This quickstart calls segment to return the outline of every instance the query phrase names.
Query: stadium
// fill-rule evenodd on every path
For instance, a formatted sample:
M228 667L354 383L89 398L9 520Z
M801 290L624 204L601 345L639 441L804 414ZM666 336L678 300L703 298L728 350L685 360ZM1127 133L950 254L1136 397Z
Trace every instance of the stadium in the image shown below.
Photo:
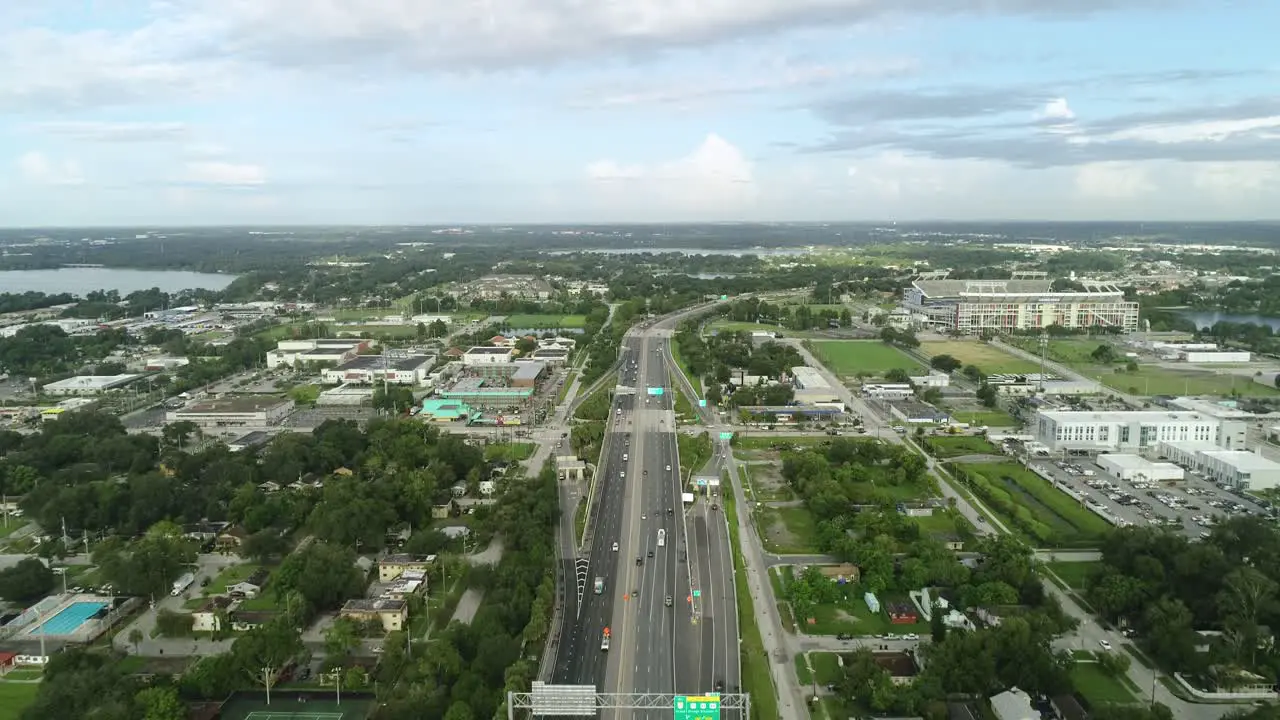
M904 291L903 304L915 320L939 332L956 332L967 335L1041 329L1054 325L1070 328L1112 329L1125 334L1138 329L1138 303L1126 301L1122 289L1112 284L1086 281L1081 283L1083 290L1056 292L1052 290L1052 281L1047 279L983 280L918 279Z

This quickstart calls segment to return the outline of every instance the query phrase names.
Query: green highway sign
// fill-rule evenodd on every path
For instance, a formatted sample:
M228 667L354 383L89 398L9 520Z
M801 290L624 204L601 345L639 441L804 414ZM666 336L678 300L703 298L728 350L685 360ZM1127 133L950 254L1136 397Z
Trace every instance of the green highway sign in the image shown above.
M696 589L692 591L692 593L695 598L701 596L701 591Z
M720 699L718 695L710 695L708 696L675 696L673 703L674 714L675 720L720 720Z
M660 396L664 394L664 388L660 387L650 387L646 389L649 395Z
M720 440L724 440L726 441L732 439L734 434L733 432L720 432Z
M699 399L699 407L705 408L707 405L707 401L704 399Z

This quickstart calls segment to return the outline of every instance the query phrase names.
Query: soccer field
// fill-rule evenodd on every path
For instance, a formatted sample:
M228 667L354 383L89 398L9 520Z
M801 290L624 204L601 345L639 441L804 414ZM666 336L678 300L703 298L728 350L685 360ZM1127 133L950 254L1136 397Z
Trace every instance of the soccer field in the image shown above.
M507 317L506 324L515 329L544 329L567 328L581 328L585 326L586 316L582 315L523 314L515 314Z
M817 358L833 372L842 376L852 376L861 372L877 375L896 368L914 372L920 370L920 364L897 348L878 341L867 340L835 341L815 341L808 342L808 346Z
M1002 373L1025 373L1038 372L1039 368L1037 364L1010 355L990 345L977 341L940 341L921 343L921 350L930 357L943 354L952 356L965 365L975 365L986 375Z
M244 720L341 720L345 717L343 713L305 712L293 712L253 711L246 716Z

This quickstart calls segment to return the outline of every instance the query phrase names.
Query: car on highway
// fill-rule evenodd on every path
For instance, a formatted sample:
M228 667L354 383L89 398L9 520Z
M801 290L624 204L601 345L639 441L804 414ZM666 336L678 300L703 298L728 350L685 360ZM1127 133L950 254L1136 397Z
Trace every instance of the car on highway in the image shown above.
M669 465L666 465L666 471L669 472L671 471L671 465L667 464Z
M673 600L672 596L668 595L667 595L664 602L667 607L671 607L673 604Z
M625 479L626 476L625 471L620 471L620 478Z
M636 559L636 563L635 564L640 567L643 563L643 558L637 555Z
M619 543L615 541L612 545L612 551L614 552L618 552L619 550Z
M724 692L725 684L723 679L716 679L714 686L714 691L718 693Z
M647 554L648 558L652 559L654 556L654 552L653 550L649 550Z
M1103 639L1099 641L1100 645L1103 649L1107 651L1111 651L1112 647L1108 640Z

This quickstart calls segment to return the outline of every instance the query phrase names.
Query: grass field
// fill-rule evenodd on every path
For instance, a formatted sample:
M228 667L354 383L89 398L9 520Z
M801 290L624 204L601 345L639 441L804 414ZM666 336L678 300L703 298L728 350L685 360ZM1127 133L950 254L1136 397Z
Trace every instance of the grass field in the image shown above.
M1073 590L1083 591L1088 576L1101 565L1097 562L1047 562L1046 566Z
M33 703L39 688L39 683L24 683L0 681L0 720L18 720L22 714L23 710Z
M341 704L336 703L334 695L327 692L321 693L307 692L302 694L286 691L272 692L272 703L268 707L264 701L249 697L236 697L225 703L219 716L225 720L362 720L369 715L373 701L369 699L344 697ZM305 696L305 701L298 701Z
M934 456L942 459L969 455L990 454L994 455L999 454L999 450L991 442L980 436L932 436L925 439L924 444L931 449Z
M843 670L840 665L840 659L838 653L820 652L809 653L810 662L813 668L813 679L820 685L839 682L843 677Z
M515 329L529 329L581 328L585 326L586 315L523 314L507 315L506 324Z
M966 423L975 427L1013 427L1019 424L1012 416L1002 410L996 409L968 410L948 409L953 421Z
M1105 704L1116 703L1133 703L1137 699L1127 686L1118 679L1106 674L1097 663L1077 662L1071 667L1070 677L1077 692L1087 700L1094 707Z
M1020 532L1035 547L1077 547L1094 545L1112 529L1111 525L1039 476L1014 463L993 463L989 464L970 464L954 466L960 475L967 478L968 485L1004 523Z
M862 373L873 375L880 375L890 370L899 368L912 372L919 371L920 364L897 348L877 341L810 341L807 345L817 358L833 372L841 376L852 376Z
M977 341L940 341L922 343L920 349L930 357L945 354L954 357L965 365L975 365L985 374L1038 372L1038 366L1034 363L1010 355L990 345Z
M755 716L760 720L779 720L778 704L771 674L770 660L765 650L748 584L745 562L742 555L733 489L726 481L722 490L724 497L724 509L728 522L735 573L735 585L740 635L742 687L750 695Z
M26 520L19 518L9 517L7 526L0 522L0 539L4 538L24 527L28 524Z

